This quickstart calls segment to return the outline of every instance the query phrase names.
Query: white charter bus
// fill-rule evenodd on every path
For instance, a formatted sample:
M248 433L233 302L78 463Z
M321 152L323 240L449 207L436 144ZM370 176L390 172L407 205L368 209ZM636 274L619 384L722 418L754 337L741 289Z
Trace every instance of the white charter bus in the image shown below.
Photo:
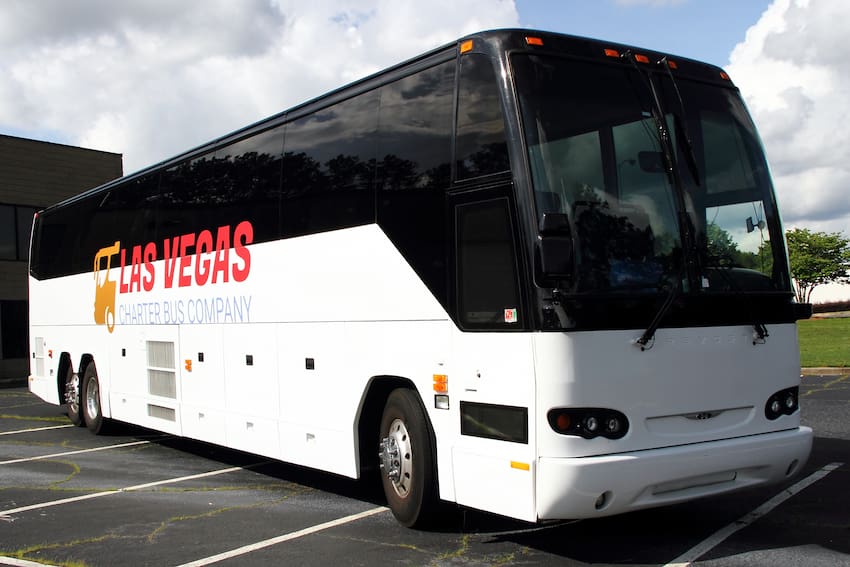
M353 478L380 473L389 506L402 524L416 527L433 520L440 500L533 522L561 518L591 518L673 503L787 479L801 469L811 449L812 431L799 425L799 359L795 324L808 310L794 302L781 223L763 150L736 88L722 69L655 51L524 29L476 33L132 175L105 184L36 214L30 268L31 390L49 403L65 404L71 421L98 433L115 419Z

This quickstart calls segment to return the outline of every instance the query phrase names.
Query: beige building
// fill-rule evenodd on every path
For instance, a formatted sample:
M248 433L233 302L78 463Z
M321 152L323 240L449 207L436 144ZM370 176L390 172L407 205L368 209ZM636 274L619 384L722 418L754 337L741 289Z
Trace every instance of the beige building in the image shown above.
M25 385L28 371L27 304L27 276L29 240L33 214L38 210L122 175L122 155L118 154L0 135L0 385Z

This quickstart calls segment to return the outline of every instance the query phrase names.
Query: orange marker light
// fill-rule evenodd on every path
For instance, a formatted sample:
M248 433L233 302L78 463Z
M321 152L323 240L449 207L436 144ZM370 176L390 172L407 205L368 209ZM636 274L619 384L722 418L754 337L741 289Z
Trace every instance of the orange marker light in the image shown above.
M186 371L191 372L192 370L192 360L190 359L185 359L185 362L184 367Z
M433 390L438 393L444 393L448 392L448 379L446 375L433 374Z
M620 58L620 52L614 49L607 48L604 50L604 54L608 57Z
M726 80L731 80L729 76L726 72L722 71L721 70L720 75L721 79Z
M460 53L463 54L468 52L472 50L473 46L474 45L473 40L466 40L461 43L460 48Z
M525 39L527 45L534 46L543 46L543 42L542 38L533 36L526 36Z
M635 54L634 58L637 62L646 64L650 63L650 59L647 56L639 54Z
M674 69L674 70L678 68L678 66L676 62L668 59L667 62L668 65L670 69Z

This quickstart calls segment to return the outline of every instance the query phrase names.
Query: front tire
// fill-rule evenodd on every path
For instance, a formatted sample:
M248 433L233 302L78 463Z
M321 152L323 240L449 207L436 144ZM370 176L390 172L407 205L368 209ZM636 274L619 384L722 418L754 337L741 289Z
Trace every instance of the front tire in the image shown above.
M108 424L108 420L103 417L100 396L99 382L94 362L90 362L86 367L82 384L82 396L83 400L82 411L85 423L88 429L96 435L104 433Z
M411 389L400 388L391 392L385 405L380 430L380 451L379 456L382 484L388 505L396 519L405 527L424 527L432 521L437 507L437 491L433 436L424 408L415 393Z

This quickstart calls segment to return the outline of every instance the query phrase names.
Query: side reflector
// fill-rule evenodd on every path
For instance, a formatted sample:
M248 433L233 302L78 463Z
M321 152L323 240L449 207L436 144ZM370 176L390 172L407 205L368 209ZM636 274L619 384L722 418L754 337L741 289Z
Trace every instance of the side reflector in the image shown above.
M466 40L461 43L460 48L460 53L463 54L468 52L472 50L474 43L473 45L473 40Z
M534 46L543 46L543 42L542 38L533 36L526 36L525 39L527 45Z
M519 462L515 461L511 461L511 468L525 471L529 471L530 469L530 464L528 463Z
M443 375L433 374L433 390L438 393L444 393L448 392L447 375Z

